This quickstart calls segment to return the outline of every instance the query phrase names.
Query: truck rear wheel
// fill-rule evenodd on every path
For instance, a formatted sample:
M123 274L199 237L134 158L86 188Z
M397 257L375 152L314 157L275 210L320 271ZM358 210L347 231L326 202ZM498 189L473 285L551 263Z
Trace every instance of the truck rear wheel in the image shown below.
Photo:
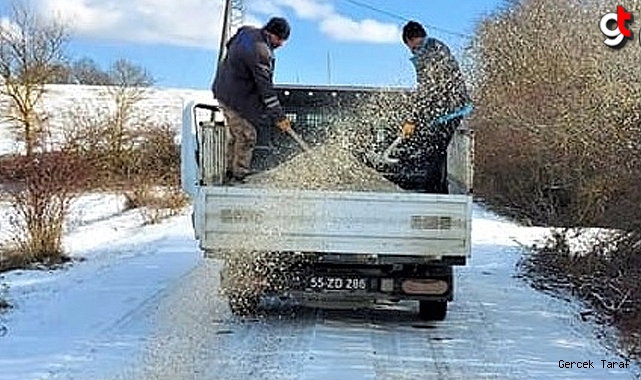
M252 316L256 314L260 300L260 291L253 286L248 281L253 277L241 275L243 268L234 266L237 263L231 262L226 262L223 268L220 272L220 278L221 294L227 297L229 308L234 315L243 317L248 316Z
M445 319L447 312L447 301L419 301L419 315L421 319L426 320L437 321L441 321Z

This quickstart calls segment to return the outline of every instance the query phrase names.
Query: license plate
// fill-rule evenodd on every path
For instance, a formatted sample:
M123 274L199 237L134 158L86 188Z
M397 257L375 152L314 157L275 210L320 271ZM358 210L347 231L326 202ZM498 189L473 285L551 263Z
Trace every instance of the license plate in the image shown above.
M369 288L369 281L364 278L338 277L325 276L314 276L309 279L307 285L307 289L314 291L367 291Z

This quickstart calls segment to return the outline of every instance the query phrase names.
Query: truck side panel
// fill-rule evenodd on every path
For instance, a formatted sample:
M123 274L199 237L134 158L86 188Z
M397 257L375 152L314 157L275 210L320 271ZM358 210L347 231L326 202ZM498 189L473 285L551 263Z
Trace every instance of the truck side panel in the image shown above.
M315 191L290 191L235 187L200 187L199 198L195 203L196 228L202 250L208 251L233 250L281 251L354 254L367 254L413 256L428 256L437 259L443 256L470 256L469 234L471 226L471 197L464 195L449 195L402 193L337 192Z
M449 191L452 194L471 194L473 190L473 173L474 151L474 133L464 125L456 131L448 147L447 156L447 164Z

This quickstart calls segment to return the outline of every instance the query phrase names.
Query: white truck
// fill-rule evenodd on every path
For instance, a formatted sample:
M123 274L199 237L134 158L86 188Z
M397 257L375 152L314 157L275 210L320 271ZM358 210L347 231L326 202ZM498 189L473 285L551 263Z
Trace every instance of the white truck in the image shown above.
M418 300L420 317L429 320L445 319L448 303L454 296L453 267L466 264L471 254L471 232L473 153L473 132L464 126L458 129L448 149L447 162L448 194L435 194L408 190L395 192L296 190L278 190L255 186L223 186L226 128L222 112L213 98L185 102L183 112L182 139L182 185L193 201L193 224L195 236L206 257L224 257L223 253L240 249L270 255L302 255L307 258L304 265L289 268L290 273L283 274L290 280L285 291L281 287L276 295L265 289L264 295L289 296L303 303L333 303L337 301L385 301ZM288 116L295 121L295 128L308 141L319 142L323 123L332 115L334 109L349 107L349 99L377 89L310 86L278 86L279 96ZM254 167L258 171L270 168L300 152L293 141L273 127L258 128L259 137L254 157Z

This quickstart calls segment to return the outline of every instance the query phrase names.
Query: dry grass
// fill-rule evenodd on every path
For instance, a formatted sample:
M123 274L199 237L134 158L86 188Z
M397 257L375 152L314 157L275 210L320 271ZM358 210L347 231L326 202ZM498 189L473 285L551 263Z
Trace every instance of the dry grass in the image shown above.
M5 243L5 244L0 245L0 273L12 270L17 269L23 268L28 265L27 261L24 255L22 254L10 245Z
M134 151L136 157L129 173L133 173L128 182L129 186L124 191L130 208L139 208L146 222L152 224L157 223L164 219L178 214L187 205L188 201L180 186L180 155L179 146L175 144L174 139L175 132L170 125L142 125L139 129L139 138L141 142Z
M138 209L143 217L146 224L156 224L167 218L177 215L188 205L188 199L178 186L171 186L165 187L148 184L138 184L129 191L125 191L126 201L126 209Z
M595 241L593 249L581 255L569 254L565 234L557 234L547 245L538 248L520 264L520 268L537 289L574 296L586 301L597 320L614 324L626 338L627 351L640 357L641 313L638 300L640 272L641 191L640 172L641 144L637 141L641 131L641 75L637 68L641 55L641 50L631 44L618 51L608 49L597 26L598 16L612 10L613 4L603 1L559 0L525 0L506 2L504 8L480 22L470 54L474 62L474 98L477 109L469 122L476 132L475 192L495 209L531 224L576 227L595 226L613 228L623 232L609 241ZM636 0L622 3L629 12L640 13L641 2Z
M175 129L169 124L152 124L144 117L134 113L127 117L129 124L115 123L109 114L89 116L84 113L79 113L77 119L72 119L74 128L70 129L66 139L70 149L80 152L85 161L92 164L92 175L88 183L88 189L115 191L121 192L127 199L126 209L139 209L146 222L152 224L178 213L186 206L187 200L180 190L180 154L179 147L175 142Z

